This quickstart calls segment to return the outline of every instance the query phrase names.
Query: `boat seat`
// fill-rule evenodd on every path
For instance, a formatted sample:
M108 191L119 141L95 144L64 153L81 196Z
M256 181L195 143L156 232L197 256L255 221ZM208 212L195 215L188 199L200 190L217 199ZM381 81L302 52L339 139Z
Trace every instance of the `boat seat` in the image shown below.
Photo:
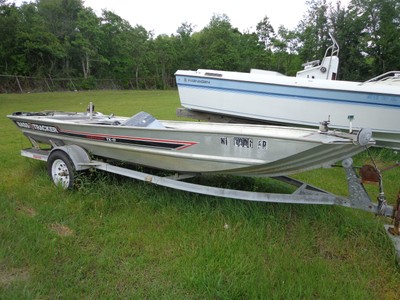
M133 126L137 127L156 128L161 129L166 127L161 123L155 117L148 113L141 111L125 121L120 125L123 126Z

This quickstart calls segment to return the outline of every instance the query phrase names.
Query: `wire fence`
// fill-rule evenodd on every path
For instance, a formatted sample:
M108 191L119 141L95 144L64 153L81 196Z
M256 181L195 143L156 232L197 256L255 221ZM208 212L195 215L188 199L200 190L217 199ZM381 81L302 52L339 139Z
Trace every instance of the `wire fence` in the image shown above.
M146 77L127 79L116 79L76 78L57 78L35 77L12 75L0 75L0 93L20 93L39 92L62 91L95 90L103 90L156 89L167 89L176 87L175 78L169 78L162 80L157 77Z

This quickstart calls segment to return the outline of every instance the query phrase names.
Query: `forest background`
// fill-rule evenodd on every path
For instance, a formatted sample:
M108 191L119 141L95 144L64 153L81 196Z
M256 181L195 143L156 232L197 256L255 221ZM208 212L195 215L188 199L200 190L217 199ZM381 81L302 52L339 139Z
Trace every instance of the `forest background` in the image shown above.
M181 24L174 35L157 35L140 25L133 26L113 12L106 10L99 16L81 0L39 0L17 6L10 1L0 0L0 93L24 91L102 89L107 88L130 89L167 89L175 87L174 73L179 69L192 69L205 68L247 72L252 68L274 70L289 76L302 69L301 63L323 58L325 51L332 43L329 33L333 35L340 46L338 79L363 81L388 71L400 69L400 2L396 0L351 0L346 8L339 3L334 5L325 0L311 0L306 3L308 8L295 30L283 27L273 28L266 13L264 18L256 23L254 32L241 32L232 26L229 17L224 14L214 14L207 26L196 32L193 24L186 22Z

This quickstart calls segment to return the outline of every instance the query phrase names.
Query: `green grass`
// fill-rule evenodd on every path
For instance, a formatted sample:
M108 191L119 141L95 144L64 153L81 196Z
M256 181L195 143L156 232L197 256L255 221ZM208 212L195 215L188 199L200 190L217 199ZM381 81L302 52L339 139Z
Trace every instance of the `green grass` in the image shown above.
M394 262L394 250L383 229L383 220L368 213L339 207L256 203L191 194L98 172L82 178L83 184L78 191L64 191L52 185L47 175L44 163L23 158L18 154L21 149L29 146L29 142L5 116L15 111L33 111L50 109L76 111L85 111L88 102L93 100L99 112L132 115L142 109L161 119L173 119L180 100L176 91L98 91L93 92L30 94L0 94L0 165L0 299L110 299L114 298L139 299L333 299L400 299L398 280L400 273ZM317 170L296 175L300 179L342 195L347 194L343 170L335 168ZM394 203L399 188L398 181L400 172L398 167L384 173L386 195L389 202ZM279 190L283 188L261 180L235 180L231 183L218 179L219 184L253 185L252 190ZM398 154L392 151L373 150L373 154L381 166L387 166L399 160ZM370 161L364 152L355 158L356 166ZM367 186L372 196L377 192L377 186Z

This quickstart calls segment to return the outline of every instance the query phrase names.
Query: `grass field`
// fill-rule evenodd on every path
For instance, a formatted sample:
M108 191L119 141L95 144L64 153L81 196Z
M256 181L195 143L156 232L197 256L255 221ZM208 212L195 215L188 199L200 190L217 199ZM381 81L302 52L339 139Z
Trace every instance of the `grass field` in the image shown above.
M340 207L254 203L203 196L150 185L145 183L98 172L82 179L82 188L74 191L64 191L52 185L47 175L45 163L27 159L20 156L18 151L29 146L29 142L5 116L15 111L61 110L84 111L89 101L94 101L97 111L129 116L140 110L146 111L161 119L173 119L179 103L177 91L97 91L92 92L29 94L0 94L0 245L0 299L132 299L378 299L400 299L399 278L400 272L394 261L395 257L391 242L387 237L382 225L385 220L368 213ZM295 177L342 195L347 194L343 169L333 168L299 174ZM388 201L393 204L399 189L400 167L383 173ZM383 168L399 160L399 153L387 150L372 150L378 164ZM227 185L254 184L253 190L264 184L263 180L235 180ZM364 152L355 158L356 165L371 161ZM378 192L377 186L367 186L372 196ZM280 188L269 183L267 188L272 191Z

